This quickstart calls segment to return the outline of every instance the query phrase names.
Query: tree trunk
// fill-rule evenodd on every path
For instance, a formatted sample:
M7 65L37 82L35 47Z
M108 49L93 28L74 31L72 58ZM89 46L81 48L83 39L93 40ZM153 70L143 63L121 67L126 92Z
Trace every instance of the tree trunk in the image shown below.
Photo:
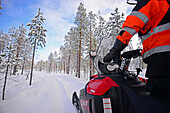
M6 88L7 78L9 66L10 54L10 53L9 51L8 62L6 72L4 83L3 89L2 100L4 100L5 96L5 92Z
M92 39L91 25L90 27L90 51L91 51ZM92 59L90 57L90 77L92 74Z
M39 71L42 71L42 60L40 63L40 67Z
M56 65L56 74L58 71L57 61L55 67Z
M67 67L67 72L65 73L69 74L70 69L70 65L71 55L71 50L69 50L69 55Z
M35 53L36 43L37 39L35 39L35 41L33 51L32 64L31 68L30 81L29 85L33 84L32 83L32 79L33 71L34 61Z
M49 74L51 71L51 63L50 61L49 70Z
M60 60L60 74L62 71L62 60Z
M78 62L78 71L77 69L78 73L78 78L80 78L80 69L81 57L81 28L80 31L80 38L79 45L79 49Z
M65 64L65 60L66 60L64 56L64 63L63 61L64 67L63 66L64 70L64 75L65 73L66 68Z
M22 67L21 75L23 75L24 67L24 63Z
M25 65L25 56L24 58L24 62L22 66L21 76L22 74L23 76L23 73Z

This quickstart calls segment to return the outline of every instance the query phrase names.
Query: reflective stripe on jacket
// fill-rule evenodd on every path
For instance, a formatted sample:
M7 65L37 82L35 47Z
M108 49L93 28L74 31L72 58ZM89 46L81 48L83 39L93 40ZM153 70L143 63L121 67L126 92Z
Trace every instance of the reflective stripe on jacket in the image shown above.
M128 44L132 36L138 32L140 38L141 38L143 45L143 50L141 54L143 55L143 58L145 58L155 53L170 51L170 6L167 0L140 0L138 4L135 7L129 16L127 16L126 20L123 25L122 28L123 28L119 35L116 37L125 44Z

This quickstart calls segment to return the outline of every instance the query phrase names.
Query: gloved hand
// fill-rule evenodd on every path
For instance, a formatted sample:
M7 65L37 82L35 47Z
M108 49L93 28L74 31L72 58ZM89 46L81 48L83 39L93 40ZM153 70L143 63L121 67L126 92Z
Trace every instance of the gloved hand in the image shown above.
M120 51L115 51L117 50L113 47L108 54L104 57L103 61L106 62L111 62L113 59L117 64L120 60Z
M116 61L114 62L118 64L120 63L120 53L127 45L121 42L120 40L116 39L114 46L112 48L108 54L104 57L103 61L106 62L111 62L111 60L112 60Z

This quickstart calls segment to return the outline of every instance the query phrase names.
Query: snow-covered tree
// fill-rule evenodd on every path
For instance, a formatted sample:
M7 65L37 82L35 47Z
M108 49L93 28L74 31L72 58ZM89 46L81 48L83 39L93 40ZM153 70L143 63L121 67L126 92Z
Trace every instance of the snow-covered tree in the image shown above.
M34 68L38 71L43 71L44 70L45 72L45 66L48 64L45 64L45 61L41 60L42 61L38 61L35 66Z
M25 42L21 51L22 55L21 53L22 60L21 61L21 67L22 65L21 70L21 74L23 74L24 70L28 73L29 73L31 61L32 53L32 47L30 43L31 42Z
M16 74L15 73L12 73L12 69L13 71L14 72L14 67L17 65L19 65L17 54L17 49L18 45L17 44L17 40L19 36L19 29L15 28L17 27L12 27L11 29L10 27L8 34L9 32L9 40L10 44L5 47L9 47L10 46L15 50L12 55L14 57L11 57L12 61L11 59L10 71L10 75L12 74Z
M111 17L109 18L108 27L109 25L108 29L110 29L108 31L110 36L115 37L115 36L119 35L120 30L121 31L123 23L124 23L124 19L123 21L124 18L124 14L119 12L117 7L115 10L115 12L111 13Z
M63 46L61 46L60 49L60 58L61 68L63 71L64 74L66 71L66 55L67 57L66 48Z
M6 85L7 83L7 78L9 70L10 65L12 65L13 61L13 59L14 55L13 57L15 50L12 44L12 40L9 45L10 46L7 46L5 51L6 53L6 58L8 59L4 60L3 64L4 63L5 66L6 64L5 76L3 88L2 100L4 100L5 96Z
M26 29L23 27L23 23L20 27L19 25L19 29L17 29L17 33L19 34L16 34L15 40L14 44L16 48L16 64L14 66L13 75L15 75L17 71L17 66L21 66L22 65L21 62L23 60L22 56L25 57L22 55L23 51L22 49L25 49L23 48L25 44L26 33Z
M2 29L0 32L0 53L3 53L4 48L5 44L5 37Z
M74 69L75 70L77 63L76 65L77 59L79 46L78 43L79 42L78 38L79 34L77 28L75 27L71 27L70 30L66 36L65 34L65 42L64 46L65 46L68 52L67 57L68 61L67 59L67 66L66 73L69 73L71 71L72 73Z
M49 72L48 70L49 73L53 71L52 70L54 67L54 60L53 53L51 52L48 58Z
M117 7L112 14L111 12L111 17L109 17L109 21L106 22L100 15L98 16L99 20L99 25L97 29L96 30L96 34L100 43L102 40L102 46L101 44L98 52L100 56L98 56L102 61L102 58L106 55L113 45L115 40L122 28L122 25L124 21L123 18L124 18L124 14L119 12Z
M4 32L3 34L3 30L1 30L0 33L0 64L2 67L1 63L3 59L5 56L4 49L5 51L5 45L7 45L6 40L7 36Z
M106 20L100 15L100 11L97 17L99 22L98 21L98 26L97 26L95 31L95 35L97 38L98 47L96 51L99 53L97 53L98 57L97 55L98 58L96 59L102 60L103 57L105 53L105 47L104 46L108 44L104 42L106 41L103 41L103 39L107 37L107 27Z
M88 14L88 30L87 28L88 32L87 31L88 35L88 39L87 37L86 42L87 40L86 44L87 48L87 52L90 52L92 50L96 50L96 43L95 39L96 41L96 36L94 34L96 27L96 23L97 25L96 20L96 15L92 13L94 12L90 11ZM90 70L90 75L91 77L92 73L94 73L94 69L93 71L91 70L95 68L92 68L92 59L91 61L90 57L88 57L90 62L89 64ZM90 55L88 54L87 54L88 56Z
M6 69L7 56L8 58L7 53L8 53L7 48L9 45L10 38L8 34L1 35L2 37L1 38L2 40L0 42L1 46L0 57L0 73L5 73Z
M81 55L82 47L82 41L85 41L83 39L85 34L87 34L85 32L87 28L86 24L87 26L87 18L86 9L84 7L84 3L83 5L82 1L77 9L77 11L75 21L74 23L77 25L77 29L79 33L78 40L79 38L79 43L78 41L79 45L79 50L78 55L77 59L78 57L77 66L77 70L76 74L79 79L80 77L80 67L81 69L80 65L81 61L81 57L82 53Z
M31 23L28 23L27 26L31 27L29 28L30 32L29 32L28 36L31 36L27 39L31 42L31 44L33 47L33 52L32 61L31 72L30 77L30 81L29 85L31 85L33 72L34 58L35 54L35 50L39 48L37 47L45 47L46 41L45 39L47 30L45 29L44 28L42 25L44 22L44 20L47 20L43 17L43 13L40 11L40 7L37 15L36 15L34 19L31 19Z
M53 54L54 62L54 72L57 72L58 70L58 54L56 50Z
M71 36L69 32L68 35L65 35L65 44L64 44L67 51L67 54L66 54L66 73L69 74L69 71L70 71L71 49L70 46L71 46L71 40L70 40L71 38L70 37ZM70 36L69 36L70 35Z

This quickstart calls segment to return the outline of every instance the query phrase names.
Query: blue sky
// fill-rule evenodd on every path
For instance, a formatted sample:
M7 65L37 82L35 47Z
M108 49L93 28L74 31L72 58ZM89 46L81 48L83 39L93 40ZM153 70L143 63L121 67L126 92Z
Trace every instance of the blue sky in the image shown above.
M126 13L125 14L125 16L129 14L133 7L133 6L128 5L126 4L126 0L1 0L2 4L3 10L1 10L2 14L0 16L0 30L2 29L6 34L10 28L15 27L13 26L17 27L23 23L25 28L29 29L30 28L25 25L30 22L30 20L34 18L38 11L38 8L41 8L41 10L44 14L44 16L46 20L44 24L44 28L48 29L46 39L47 43L45 48L41 49L40 48L36 54L37 55L36 60L42 60L40 59L46 60L51 52L58 51L61 45L64 44L64 38L65 34L69 31L70 27L75 26L74 23L75 15L76 17L77 8L79 5L81 1L88 12L92 11L97 14L98 10L100 10L103 17L107 20L110 15L110 13L114 11L116 7L118 7L120 12Z

